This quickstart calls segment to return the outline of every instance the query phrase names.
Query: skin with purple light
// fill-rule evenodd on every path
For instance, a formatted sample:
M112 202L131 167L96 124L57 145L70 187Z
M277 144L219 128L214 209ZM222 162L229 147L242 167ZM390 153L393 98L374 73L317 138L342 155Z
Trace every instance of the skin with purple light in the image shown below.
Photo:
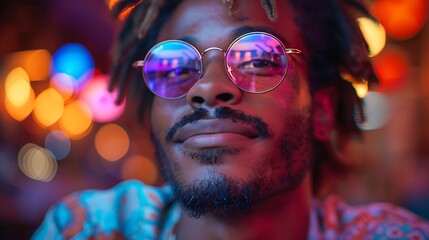
M224 67L223 56L219 51L212 51L203 56L204 72L202 78L192 86L185 97L174 100L168 100L155 96L150 115L154 141L157 148L157 153L165 169L178 189L177 193L186 203L186 192L192 191L192 196L188 207L183 203L185 209L181 216L178 229L178 238L215 239L243 239L260 236L276 239L287 236L293 239L302 239L307 235L311 193L309 167L312 156L312 129L332 126L330 123L313 125L322 121L313 117L314 106L323 106L317 110L324 119L332 119L330 106L325 104L312 104L306 73L307 69L306 62L298 57L289 59L290 63L286 78L276 89L263 94L255 94L244 92L231 82ZM286 2L278 2L281 18L276 22L270 21L257 2L242 4L236 17L228 17L223 4L218 1L190 1L181 3L160 31L158 40L191 38L199 51L215 46L226 49L237 36L232 34L243 28L256 30L268 28L280 38L286 39L290 46L305 51L298 29L293 19L293 9ZM218 198L221 191L229 191L219 202L229 197L231 202L235 202L250 198L251 204L244 203L238 206L225 203L220 209L204 202L204 210L192 208L199 205L194 196L212 194L212 198ZM183 126L170 130L182 121ZM327 93L322 99L330 99ZM239 192L251 192L246 196Z
M344 142L351 140L359 141L361 132L356 123L356 114L362 117L362 103L350 81L374 84L378 81L371 66L364 40L351 10L357 10L369 17L369 13L359 1L267 0L254 1L234 0L144 0L120 0L113 11L115 16L130 12L115 49L114 64L111 76L111 89L119 88L119 101L124 99L131 82L132 66L137 67L141 74L133 86L142 92L141 113L147 114L152 142L165 186L150 186L135 180L127 180L106 191L90 190L73 194L50 210L35 239L44 239L48 236L88 238L173 239L386 239L402 234L403 239L429 235L429 226L411 213L387 204L380 203L358 206L347 205L329 189L331 174L340 172ZM350 77L346 82L343 73Z

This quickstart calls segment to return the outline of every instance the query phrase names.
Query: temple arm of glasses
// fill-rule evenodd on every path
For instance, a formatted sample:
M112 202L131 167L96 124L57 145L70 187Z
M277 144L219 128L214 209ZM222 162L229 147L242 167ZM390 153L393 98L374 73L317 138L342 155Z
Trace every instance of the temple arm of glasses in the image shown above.
M301 50L293 48L286 48L288 49L284 49L286 50L286 54L301 54L302 52Z
M144 63L144 61L142 60L140 60L135 62L131 65L135 68L140 69L143 67Z

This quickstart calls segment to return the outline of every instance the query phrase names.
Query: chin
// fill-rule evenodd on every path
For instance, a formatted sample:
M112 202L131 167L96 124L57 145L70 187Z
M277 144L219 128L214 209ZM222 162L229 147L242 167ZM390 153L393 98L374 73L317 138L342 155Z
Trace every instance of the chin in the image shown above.
M236 179L232 176L223 173L216 168L218 167L209 167L205 173L195 178L189 183L181 182L181 179L177 179L172 183L175 194L185 212L190 216L196 218L209 214L216 215L230 215L237 214L252 207L251 206L261 198L264 181L260 179L255 179L251 181L244 181Z
M160 169L164 176L166 181L171 184L182 207L191 217L198 217L208 214L223 215L242 214L257 203L279 192L291 191L299 186L309 169L311 156L311 147L308 143L310 139L302 138L309 135L303 134L307 131L288 131L279 139L282 141L271 144L261 144L251 147L235 147L198 150L188 151L184 153L177 150L176 154L167 146L162 146L157 139L153 138L156 149L156 156L160 164ZM296 121L298 127L292 127L287 129L298 129L303 127L302 121ZM274 152L273 147L278 150Z
M262 156L259 152L249 150L243 147L231 147L225 148L207 149L199 151L185 152L185 158L177 161L176 165L181 169L187 169L179 175L187 175L187 179L189 179L193 176L202 176L212 174L218 174L223 175L231 179L240 180L250 179L254 173L260 171L260 166L265 165L262 161L266 160L262 157L254 157L257 156Z

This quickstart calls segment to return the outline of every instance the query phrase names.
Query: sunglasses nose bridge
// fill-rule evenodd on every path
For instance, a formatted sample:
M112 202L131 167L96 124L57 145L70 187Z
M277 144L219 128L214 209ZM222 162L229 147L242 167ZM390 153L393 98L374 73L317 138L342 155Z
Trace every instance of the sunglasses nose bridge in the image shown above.
M188 91L186 95L186 99L191 106L195 107L203 105L210 106L214 106L218 104L224 105L227 104L235 104L241 99L241 91L231 80L225 70L225 56L227 55L226 51L218 47L211 47L201 52L201 59L202 69L199 81L195 82L193 86Z
M207 65L211 62L214 61L215 58L218 59L218 60L215 61L221 60L220 59L221 58L225 59L226 53L226 51L221 48L217 47L210 47L206 49L201 53L202 72L202 76L205 75ZM203 60L204 56L210 52L212 52L213 51L217 51L223 54L221 56L216 54L217 53L208 54L211 56L206 56L204 62Z
M217 47L210 47L206 49L205 49L202 54L203 57L207 52L214 50L222 52L225 56L226 52L226 51L221 48Z

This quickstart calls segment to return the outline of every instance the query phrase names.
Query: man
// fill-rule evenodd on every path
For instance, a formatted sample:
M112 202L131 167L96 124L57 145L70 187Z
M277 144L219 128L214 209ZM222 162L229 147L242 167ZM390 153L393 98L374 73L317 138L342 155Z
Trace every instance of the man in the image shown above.
M356 1L223 1L216 0L152 1L119 2L115 12L132 9L117 46L111 86L118 86L125 95L132 64L141 70L144 82L142 112L150 114L152 137L160 167L167 184L162 188L150 187L136 181L127 181L107 191L86 191L69 196L49 211L43 224L35 234L34 239L74 238L79 239L270 239L357 239L407 238L424 239L429 238L429 225L409 212L386 204L350 207L335 196L328 196L319 201L314 197L322 178L320 164L335 165L335 144L330 144L332 134L336 132L336 140L358 133L353 119L354 109L359 109L360 103L350 83L343 79L346 74L353 80L375 84L376 80L368 60L364 43L351 14L355 10L365 11Z

